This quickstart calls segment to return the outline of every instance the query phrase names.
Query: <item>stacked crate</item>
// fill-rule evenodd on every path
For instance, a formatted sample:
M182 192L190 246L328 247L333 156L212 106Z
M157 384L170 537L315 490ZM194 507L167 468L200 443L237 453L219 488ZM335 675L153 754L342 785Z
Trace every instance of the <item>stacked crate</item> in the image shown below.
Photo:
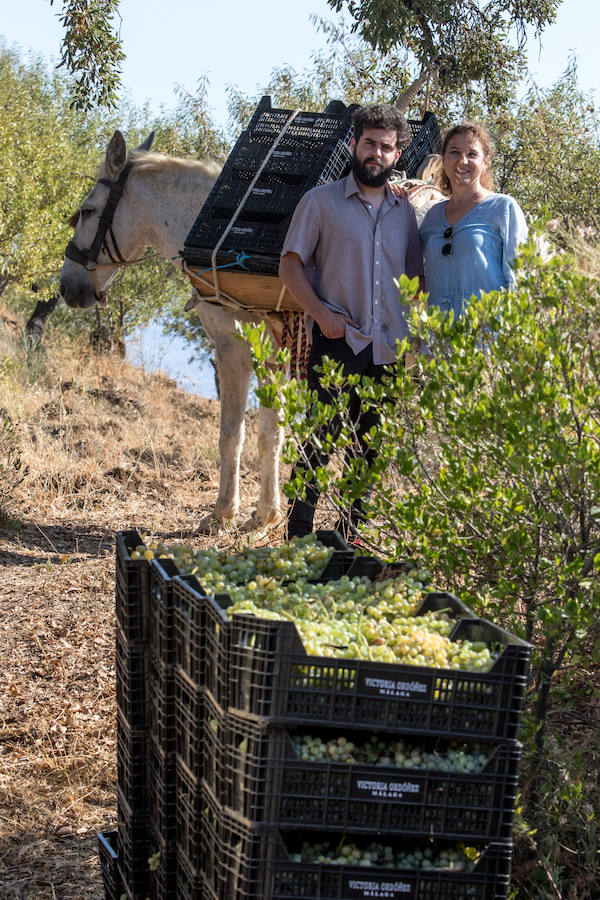
M180 576L173 579L173 596L176 664L176 786L177 897L181 900L197 900L211 896L206 874L216 848L210 845L211 836L207 828L207 816L211 803L218 809L225 808L229 800L226 760L227 743L226 728L231 693L230 664L232 624L225 611L230 602L228 595L208 596L194 578ZM354 554L335 532L317 532L317 537L333 549L323 574L324 579L336 578L346 573L354 558Z
M185 241L183 255L186 262L192 265L211 266L213 251L225 234L216 256L216 266L236 270L276 274L282 244L294 210L302 195L310 188L340 178L348 169L351 157L352 113L357 107L333 100L323 112L300 112L295 115L292 110L272 109L270 96L263 96L246 128L239 138Z
M499 900L508 896L512 850L511 833L521 748L516 739L528 675L529 646L500 628L477 618L451 594L429 592L420 611L450 609L458 619L452 638L482 641L501 652L488 674L373 663L368 661L307 657L293 623L237 615L230 621L224 614L228 597L203 597L181 581L175 589L180 609L204 611L204 694L203 727L189 734L202 744L195 761L202 780L193 782L193 801L178 795L178 814L183 818L178 845L184 869L195 876L180 897L205 897L214 900L273 900L296 897L342 900L353 897L481 898ZM480 774L420 771L299 761L291 740L291 732L322 727L336 733L434 741L463 740L486 745L489 760ZM337 842L343 837L421 848L433 837L440 848L461 841L477 847L481 855L473 871L370 869L368 879L362 867L299 863L292 856L304 838ZM383 567L379 560L358 559L347 573L377 576Z
M398 162L399 168L403 171L406 178L413 179L417 177L419 168L428 155L439 153L442 145L441 133L434 113L427 111L421 121L409 120L408 124L411 130L412 138L410 144L404 149Z
M351 161L352 115L357 105L345 106L341 101L332 101L323 112L300 112L294 115L292 110L272 109L270 96L264 96L258 105L247 128L238 139L220 175L185 240L183 258L189 266L212 267L213 251L218 247L215 257L215 267L229 271L277 274L281 249L293 212L303 194L311 188L341 178L349 171ZM427 113L422 121L409 121L413 141L402 151L401 164L408 177L414 177L420 164L427 155L438 151L442 141L434 113Z
M150 823L147 805L148 789L148 750L150 735L150 719L149 568L146 560L131 560L130 549L142 541L136 532L127 532L117 535L116 558L116 672L117 696L117 809L119 824L116 846L117 866L123 889L129 900L148 897L149 881L148 855L150 838Z
M176 669L173 585L178 570L171 560L131 559L131 552L143 542L140 533L133 530L117 534L116 552L117 797L118 831L99 834L99 849L102 862L106 900L119 900L124 893L129 900L174 900L177 896L176 847Z
M178 573L176 567L170 559L154 560L149 565L150 622L150 690L149 715L150 729L148 751L148 814L150 825L150 858L152 862L150 874L150 900L176 900L176 845L175 838L176 788L176 678L175 633L173 605L173 579Z
M300 897L327 900L374 897L401 898L503 900L508 896L512 850L511 833L521 747L516 738L528 678L529 645L495 625L477 618L453 594L428 592L419 613L447 609L457 619L451 638L483 642L498 653L491 671L483 673L307 656L293 623L238 615L227 618L228 595L208 596L194 576L180 576L171 560L131 560L130 553L142 540L137 532L124 532L117 537L118 833L99 836L107 900L118 900L117 883L130 900L280 900ZM292 737L316 731L325 736L413 740L441 751L449 740L476 742L490 751L484 770L470 774L299 760ZM303 840L339 842L342 837L361 843L373 840L409 849L465 843L481 852L473 871L387 869L299 862L295 856ZM356 575L379 578L385 565L375 558L358 557L333 533L318 533L323 542L338 544L323 574L323 580ZM386 564L386 576L407 566Z
M170 900L201 896L202 838L200 829L203 778L214 784L204 760L213 760L220 751L218 724L223 721L228 702L228 621L220 606L207 598L195 577L180 574L171 559L132 559L131 552L143 543L139 532L132 530L116 535L116 593L117 767L117 793L118 831L99 833L98 840L106 900L119 900L124 893L128 900ZM327 577L338 577L349 568L354 554L335 532L317 532L321 541L333 547ZM216 756L204 753L205 743Z

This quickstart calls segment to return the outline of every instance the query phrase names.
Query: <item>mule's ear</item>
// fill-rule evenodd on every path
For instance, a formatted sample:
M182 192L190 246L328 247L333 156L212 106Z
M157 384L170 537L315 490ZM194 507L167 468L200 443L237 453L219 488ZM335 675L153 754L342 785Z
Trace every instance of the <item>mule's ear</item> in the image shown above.
M125 140L121 132L116 129L107 147L105 163L106 173L108 177L116 178L124 167L126 161L127 151Z
M149 151L152 145L155 134L154 129L149 135L137 149L137 150L142 151Z

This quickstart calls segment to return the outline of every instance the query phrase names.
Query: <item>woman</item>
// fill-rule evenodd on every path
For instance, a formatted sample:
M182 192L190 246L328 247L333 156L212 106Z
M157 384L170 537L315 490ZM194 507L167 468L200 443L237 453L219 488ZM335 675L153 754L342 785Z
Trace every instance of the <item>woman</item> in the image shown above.
M436 204L427 213L420 227L424 251L426 291L429 295L429 303L460 317L472 296L485 292L510 287L514 281L512 265L519 246L527 237L527 227L523 211L512 197L495 192L491 173L492 150L489 134L477 123L465 122L449 130L445 136L442 150L443 180L449 199Z

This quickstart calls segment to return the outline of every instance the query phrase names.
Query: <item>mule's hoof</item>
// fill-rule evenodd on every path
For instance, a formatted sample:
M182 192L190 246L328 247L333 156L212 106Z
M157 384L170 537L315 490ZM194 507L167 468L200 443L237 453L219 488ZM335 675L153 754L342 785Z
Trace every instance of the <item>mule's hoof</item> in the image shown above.
M242 529L245 532L270 529L280 526L285 522L279 510L271 509L267 516L259 515L258 510L254 510L250 518L243 524Z
M214 513L210 513L201 519L196 528L198 534L211 536L212 535L222 535L224 532L224 524L222 520L218 519Z

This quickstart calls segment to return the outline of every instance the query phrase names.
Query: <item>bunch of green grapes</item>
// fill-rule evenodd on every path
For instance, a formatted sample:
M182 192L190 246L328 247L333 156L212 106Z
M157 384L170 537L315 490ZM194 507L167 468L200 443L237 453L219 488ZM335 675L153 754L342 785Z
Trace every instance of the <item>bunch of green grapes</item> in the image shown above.
M346 577L338 581L320 585L296 585L294 590L282 590L280 585L255 581L231 590L232 605L227 608L227 615L244 614L264 618L293 621L308 654L321 657L363 659L372 661L471 671L488 671L495 660L485 642L453 641L448 637L454 623L446 611L436 611L416 616L414 603L423 600L417 594L408 602L402 588L407 576L400 576L381 583L391 596L381 600L376 586L362 579L350 579Z
M428 847L411 851L400 849L374 841L364 846L343 840L335 847L328 842L314 843L304 842L299 853L290 854L290 861L296 863L305 863L416 870L439 869L469 872L473 870L479 854L475 849L459 844L451 848L442 848L436 851Z
M454 620L445 609L418 615L429 574L423 570L410 570L372 581L365 577L344 577L324 583L310 583L323 570L332 551L319 542L313 534L276 547L243 548L238 554L212 548L197 552L182 544L143 544L131 553L132 558L168 557L174 560L180 573L195 574L205 590L212 594L227 593L231 600L226 612L229 617L237 614L291 621L295 624L307 653L312 656L357 659L459 670L488 671L495 660L485 642L450 641Z
M366 576L350 578L347 574L338 579L320 583L299 582L283 583L270 576L257 576L246 583L234 587L231 592L233 602L276 611L292 611L297 619L341 620L350 624L364 624L366 619L373 630L385 623L392 623L409 615L415 624L428 623L433 629L448 634L453 624L446 611L429 613L417 619L414 614L422 604L424 597L422 587L416 588L407 574L400 574L379 582L372 582Z
M333 550L320 542L311 534L276 547L242 547L238 553L212 548L196 551L185 544L154 542L148 539L131 553L131 559L172 558L182 574L194 574L205 588L217 592L226 592L233 586L247 582L259 575L285 580L301 581L318 578L323 571Z
M452 772L463 774L481 773L488 760L488 755L479 747L466 744L453 744L448 746L444 752L426 750L402 740L383 740L374 735L359 744L343 736L325 741L321 737L303 734L293 736L292 740L299 760L313 762L329 762L372 765L383 767L395 767L423 771Z

